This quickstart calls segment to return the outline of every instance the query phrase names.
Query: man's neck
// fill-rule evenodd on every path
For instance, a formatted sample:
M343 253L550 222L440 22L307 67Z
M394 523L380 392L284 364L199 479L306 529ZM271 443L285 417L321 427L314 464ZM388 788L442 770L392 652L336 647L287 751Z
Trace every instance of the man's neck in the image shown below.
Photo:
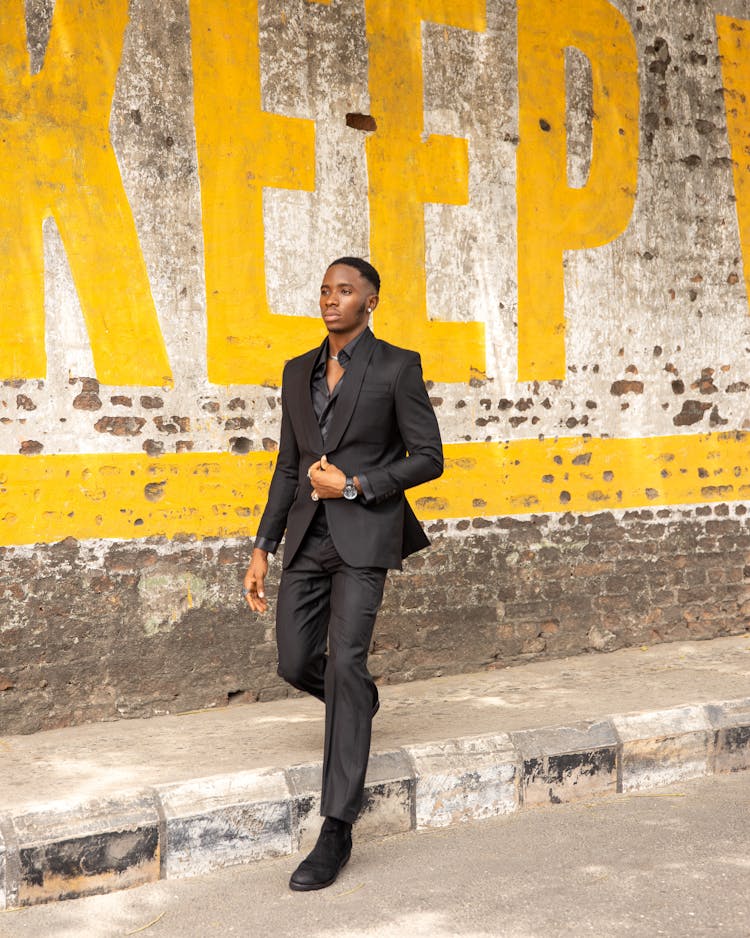
M329 354L337 356L342 349L361 335L368 328L367 323L364 327L355 332L349 333L329 333L328 338L328 346Z

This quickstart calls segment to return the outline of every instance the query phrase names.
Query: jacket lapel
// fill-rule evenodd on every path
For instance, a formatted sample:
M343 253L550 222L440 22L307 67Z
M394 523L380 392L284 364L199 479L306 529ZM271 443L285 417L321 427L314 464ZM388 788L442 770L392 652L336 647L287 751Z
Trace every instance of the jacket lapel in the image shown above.
M307 435L310 451L314 453L322 454L324 450L319 424L312 404L311 381L313 369L322 345L328 340L326 338L319 348L310 353L309 358L300 371L300 383L294 390L294 399L293 406L299 406L303 427Z
M326 449L330 452L336 449L351 419L359 394L365 373L376 344L376 339L368 326L356 345L352 358L347 368L344 380L338 397L332 422L328 434Z

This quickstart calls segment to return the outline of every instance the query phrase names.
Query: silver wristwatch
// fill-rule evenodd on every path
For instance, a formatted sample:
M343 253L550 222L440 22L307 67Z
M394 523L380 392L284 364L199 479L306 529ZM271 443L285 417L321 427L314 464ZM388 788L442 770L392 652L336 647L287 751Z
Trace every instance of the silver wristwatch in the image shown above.
M357 498L358 493L352 476L347 476L345 482L342 494L345 499L349 500L353 500Z

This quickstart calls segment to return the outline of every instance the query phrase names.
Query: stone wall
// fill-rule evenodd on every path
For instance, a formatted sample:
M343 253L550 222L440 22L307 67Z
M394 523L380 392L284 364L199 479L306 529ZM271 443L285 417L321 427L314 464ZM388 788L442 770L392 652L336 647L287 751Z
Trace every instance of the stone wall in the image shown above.
M743 632L750 627L746 506L750 500L750 317L748 312L750 0L726 0L720 16L707 0L654 4L601 0L405 0L397 6L376 0L163 0L14 0L1 22L0 276L4 285L0 391L0 732L262 699L285 692L275 673L272 620L253 618L240 604L239 585L278 447L280 374L285 360L322 340L316 288L328 259L352 253L370 257L384 277L373 329L382 338L419 350L446 446L446 475L410 495L435 544L392 577L373 647L372 668L381 683L624 645Z
M687 509L489 519L429 524L433 548L408 560L402 573L391 572L371 651L370 668L379 684L510 665L537 657L610 651L627 645L708 638L740 632L750 616L750 526L745 506L720 504ZM28 732L61 725L254 702L288 695L288 687L277 677L272 618L248 614L238 588L248 555L244 539L148 540L115 544L81 543L71 538L46 548L4 548L0 587L7 602L24 613L3 623L4 653L14 666L0 671L0 720L5 732ZM274 561L269 586L273 596L280 564Z

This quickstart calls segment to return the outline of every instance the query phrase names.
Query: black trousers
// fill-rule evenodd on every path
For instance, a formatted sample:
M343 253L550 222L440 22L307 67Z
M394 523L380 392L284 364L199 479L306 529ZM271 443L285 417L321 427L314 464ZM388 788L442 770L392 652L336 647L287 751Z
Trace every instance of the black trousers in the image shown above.
M309 693L325 703L325 736L321 804L321 814L351 823L355 822L361 806L370 745L373 710L378 699L377 689L367 668L367 658L376 616L381 603L387 570L383 568L354 568L344 563L336 550L325 523L325 514L321 506L293 562L283 571L278 596L276 630L280 676L294 687Z

